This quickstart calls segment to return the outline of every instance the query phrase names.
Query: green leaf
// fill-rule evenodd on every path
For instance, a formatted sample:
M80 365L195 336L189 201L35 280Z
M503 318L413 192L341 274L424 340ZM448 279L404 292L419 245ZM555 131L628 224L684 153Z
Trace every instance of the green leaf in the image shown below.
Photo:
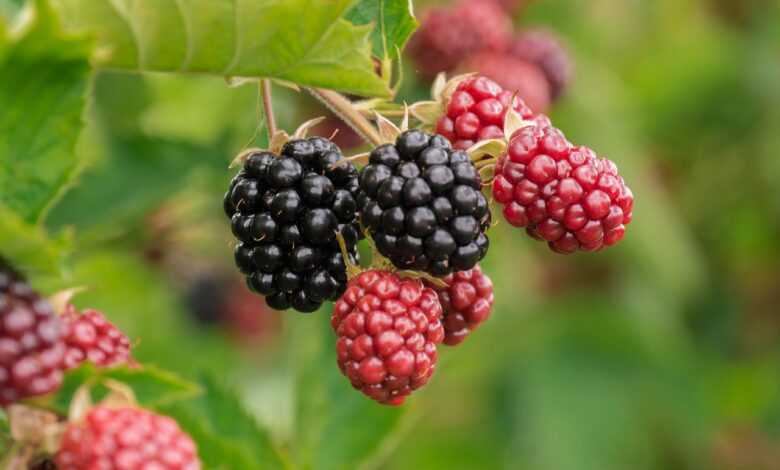
M84 385L90 385L92 397L96 401L102 400L109 391L103 384L104 380L109 379L119 381L131 387L135 393L139 404L146 407L151 407L177 400L187 398L200 393L198 386L153 366L146 366L142 368L132 369L127 367L107 368L99 368L88 362L77 368L67 372L62 385L55 395L51 397L49 406L56 411L63 414L67 413L72 397L78 388Z
M206 468L281 469L288 467L284 458L275 447L267 431L260 426L252 415L245 409L236 393L226 387L213 378L203 378L201 383L205 393L194 399L160 407L161 411L177 419L181 426L191 434L198 444L200 453Z
M69 232L64 232L58 239L50 239L40 226L35 226L26 222L17 214L0 203L0 252L5 259L34 282L38 276L55 276L60 274L64 258L69 251L72 239Z
M55 4L62 13L67 25L75 30L94 32L100 44L94 59L98 65L113 68L146 71L188 72L235 76L277 78L308 86L322 87L371 96L385 96L390 93L387 84L373 73L369 41L370 27L355 26L342 18L351 4L352 0L287 0L282 2L271 0L115 0L55 0Z
M317 317L290 318L294 338L290 339L300 357L296 357L295 364L301 364L296 391L296 411L295 436L293 440L294 454L300 467L321 470L351 468L358 468L368 463L381 452L383 446L399 428L400 422L410 405L391 407L378 404L352 388L347 380L335 366L335 337L328 324L329 314Z
M52 398L51 407L60 413L67 414L72 397L78 388L86 384L94 385L91 390L94 401L98 401L108 393L108 389L100 383L107 379L118 381L132 387L139 404L145 407L153 408L191 397L201 392L198 386L181 378L174 374L149 365L138 368L121 367L105 368L100 368L88 363L67 372L62 386Z
M347 13L347 18L354 24L358 25L371 24L375 25L372 35L373 53L377 58L397 57L398 52L403 50L409 38L419 24L414 16L413 7L411 0L362 0Z
M67 187L79 168L79 161L74 151L76 140L82 125L81 116L88 86L90 69L88 59L91 41L67 36L63 33L53 12L43 0L38 0L28 21L12 34L0 30L0 133L3 137L0 142L0 201L17 213L27 222L36 222L41 220Z

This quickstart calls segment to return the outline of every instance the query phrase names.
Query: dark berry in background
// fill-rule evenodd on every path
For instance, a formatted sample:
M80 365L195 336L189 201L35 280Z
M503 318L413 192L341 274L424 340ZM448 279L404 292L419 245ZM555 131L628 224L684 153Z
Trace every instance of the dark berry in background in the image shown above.
M335 165L343 156L335 144L321 137L293 140L285 144L279 156L263 151L252 154L246 159L243 168L233 180L225 198L225 210L231 221L232 231L239 241L235 248L235 262L246 277L251 289L264 296L268 305L277 310L292 308L302 312L313 312L325 301L337 299L347 286L346 270L335 234L342 233L350 253L356 255L355 246L360 235L356 214L356 197L358 189L357 171L353 164Z
M408 50L415 63L417 69L423 78L432 79L440 72L450 72L469 56L484 51L496 51L505 50L511 40L512 30L511 20L507 14L495 0L462 0L448 8L435 8L428 11L423 17L420 27L412 37Z
M491 218L487 200L481 191L481 181L477 170L465 152L452 150L449 141L440 135L431 135L418 130L411 130L400 135L394 144L381 145L371 152L368 164L361 171L358 201L363 224L369 231L380 253L391 260L396 267L427 272L440 277L455 271L471 269L487 253L488 239L485 233L490 224Z
M509 50L511 55L536 65L544 72L550 87L551 97L555 101L565 90L572 79L573 66L568 52L563 45L561 40L554 32L541 29L531 29L520 32L513 40Z
M0 405L5 406L22 399L51 392L59 388L62 382L64 366L65 347L62 324L47 301L39 297L29 284L19 278L0 263Z

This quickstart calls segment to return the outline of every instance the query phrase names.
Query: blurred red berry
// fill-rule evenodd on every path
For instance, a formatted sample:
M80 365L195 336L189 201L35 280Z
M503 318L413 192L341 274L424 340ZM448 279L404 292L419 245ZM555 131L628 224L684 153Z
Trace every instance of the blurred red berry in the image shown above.
M452 7L432 9L424 16L420 27L411 38L408 50L415 62L418 70L424 79L431 79L439 73L452 71L466 58L476 53L487 50L492 51L506 50L511 40L512 30L511 20L503 9L493 0L461 0Z
M543 71L550 85L551 98L555 100L563 93L571 81L573 68L570 56L557 35L550 31L538 29L531 29L520 32L513 40L509 50L513 56L537 65Z
M410 393L426 384L435 370L437 359L437 345L445 338L441 321L442 308L435 291L427 287L419 280L399 278L396 274L386 271L373 270L364 272L349 282L347 290L334 306L331 324L338 337L337 344L337 358L339 367L354 387L379 403L399 406Z
M65 341L66 345L65 366L69 369L77 367L84 361L88 361L98 366L107 367L123 364L135 364L130 352L131 343L127 336L98 311L90 308L79 313L75 307L69 304L62 317L66 329Z

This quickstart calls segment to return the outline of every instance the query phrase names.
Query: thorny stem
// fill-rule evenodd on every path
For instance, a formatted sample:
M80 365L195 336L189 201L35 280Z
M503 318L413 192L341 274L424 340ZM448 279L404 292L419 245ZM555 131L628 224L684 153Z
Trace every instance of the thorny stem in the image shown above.
M353 107L352 102L339 93L334 91L316 88L306 88L307 91L320 101L346 123L366 141L374 145L380 145L384 143L379 133L369 120Z
M266 124L269 136L269 140L277 131L275 116L274 118L273 107L271 85L270 79L262 79L260 86L262 93L263 107L266 120Z

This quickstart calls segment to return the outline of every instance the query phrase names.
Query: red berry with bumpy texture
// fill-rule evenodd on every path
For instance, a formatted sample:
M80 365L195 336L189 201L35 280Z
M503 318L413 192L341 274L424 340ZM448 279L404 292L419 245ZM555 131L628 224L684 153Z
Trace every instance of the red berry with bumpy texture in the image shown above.
M430 10L424 18L419 29L415 33L410 42L408 50L414 60L421 75L427 79L431 79L439 73L452 71L464 60L471 55L486 50L505 50L511 41L512 29L511 19L494 0L462 0L451 8L439 8Z
M472 56L463 63L458 69L464 73L475 72L490 78L499 84L506 90L510 90L526 103L531 109L538 113L546 112L549 108L551 103L551 88L544 73L537 65L515 57L504 52L487 51Z
M453 273L442 280L447 283L447 287L430 286L437 292L443 311L443 325L445 333L444 343L451 346L459 345L473 331L490 316L494 302L493 285L489 277L483 273L481 267L477 266L470 270Z
M190 436L183 432L172 418L155 414L143 409L131 407L112 408L105 406L98 406L89 411L82 421L70 423L65 431L55 460L59 470L70 470L103 469L107 470L140 469L169 470L199 470L201 466L197 454L196 446Z
M493 80L484 76L475 76L464 79L460 82L445 104L445 114L438 119L436 131L451 141L455 149L466 150L478 141L503 137L503 125L504 117L515 92L506 90ZM534 113L520 97L515 96L513 108L525 119L530 119L534 118Z
M49 303L34 292L29 284L21 280L8 269L0 266L0 405L5 406L22 399L45 394L53 391L60 387L63 378L65 347L62 336L62 325Z
M79 313L74 305L68 305L62 317L66 327L65 341L66 345L65 365L67 369L75 368L83 362L88 361L98 366L105 367L114 366L122 364L135 364L130 352L131 343L127 336L107 319L100 311L89 309Z
M563 46L559 37L554 32L543 30L526 30L517 35L512 42L509 51L513 56L537 65L544 73L550 86L552 100L557 99L565 90L571 81L573 66L568 52Z
M493 184L494 199L504 206L503 212L506 220L512 225L525 228L534 239L547 241L552 250L566 254L579 250L596 251L619 242L625 234L625 226L631 221L634 198L632 193L618 172L617 166L610 160L599 158L590 148L572 146L560 131L548 124L538 124L550 121L539 119L537 124L518 129L509 141L507 154L499 159Z
M426 384L435 370L437 359L437 345L445 338L441 321L442 308L435 291L426 287L421 280L400 278L395 273L370 269L351 280L345 293L334 305L331 324L338 337L337 344L337 360L340 369L354 387L378 402L390 405L400 405L410 393Z

